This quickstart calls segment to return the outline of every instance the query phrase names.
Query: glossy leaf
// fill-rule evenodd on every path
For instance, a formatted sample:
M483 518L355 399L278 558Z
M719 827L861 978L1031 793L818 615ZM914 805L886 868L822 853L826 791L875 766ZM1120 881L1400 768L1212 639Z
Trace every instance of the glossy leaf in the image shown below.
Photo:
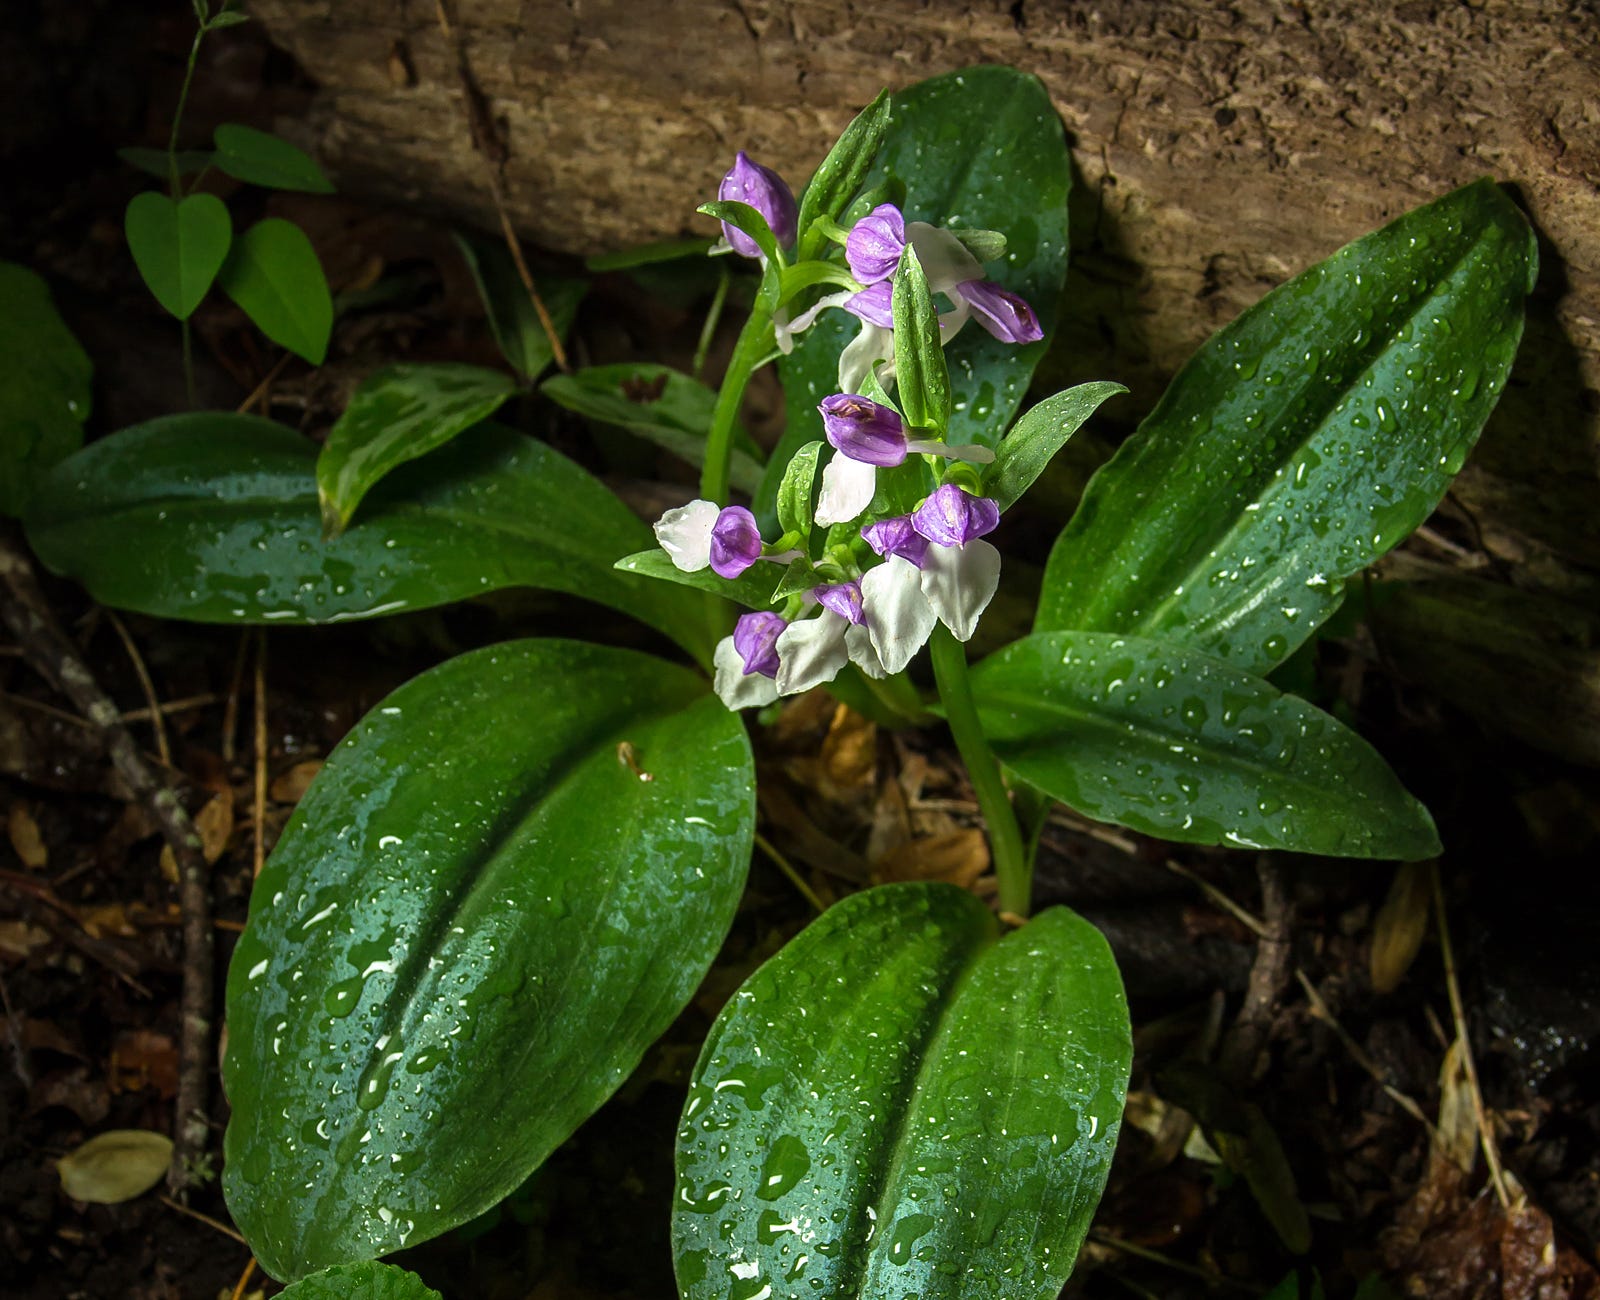
M442 1300L439 1293L430 1288L416 1275L402 1268L374 1262L365 1262L357 1264L338 1266L320 1271L292 1284L279 1293L280 1300Z
M504 374L481 367L449 363L399 364L382 368L362 382L328 435L315 466L325 534L335 536L344 529L366 492L393 469L440 446L493 414L516 390L514 382Z
M913 430L931 430L938 436L948 427L951 411L950 377L941 341L937 309L926 277L913 248L905 248L893 287L894 351L896 366L896 388L904 420Z
M249 921L229 967L224 1079L231 1105L223 1186L230 1210L265 1269L284 1280L421 1242L484 1211L515 1188L611 1094L686 1004L723 940L744 885L754 826L754 771L744 727L690 672L645 655L569 641L522 641L466 653L395 691L335 750L300 804L253 890Z
M162 194L150 190L132 198L125 213L125 234L129 249L143 280L162 307L179 319L188 319L208 291L229 254L232 237L231 219L220 199L211 194L192 194L178 202Z
M214 135L216 146L215 161L220 170L240 181L275 189L331 194L336 190L314 160L296 146L276 135L238 124L224 124L217 127Z
M717 395L695 379L668 366L645 363L623 363L582 369L571 375L553 376L539 390L562 406L595 421L621 427L699 468L703 461L707 435ZM731 485L745 492L753 491L762 474L762 453L746 432L736 427L730 469Z
M1280 662L1338 607L1346 578L1389 550L1429 515L1462 464L1499 396L1522 334L1523 299L1536 273L1536 246L1525 219L1497 187L1483 180L1396 220L1274 291L1216 335L1188 362L1140 429L1096 476L1050 556L1036 628L1129 632L1184 644L1260 673Z
M237 238L217 282L268 338L316 366L325 359L333 318L332 299L322 267L308 238L298 226L279 218L265 218Z
M552 362L554 351L547 331L506 247L499 241L457 234L454 239L473 277L483 303L491 332L507 361L526 382L536 380ZM559 338L566 338L589 284L584 280L543 277L536 284Z
M762 213L750 204L738 201L716 200L700 205L698 212L730 225L752 238L763 256L762 273L758 296L769 312L777 307L780 288L779 268L781 260L776 237Z
M13 263L0 262L0 515L21 515L27 507L34 479L81 445L84 424L91 410L93 365L55 308L48 284L34 272Z
M978 665L971 680L985 730L999 759L1027 782L1085 815L1172 840L1356 857L1425 858L1441 851L1431 818L1377 753L1360 737L1320 710L1223 661L1163 642L1099 632L1053 632L1025 637Z
M814 503L818 463L824 443L814 440L797 449L786 468L776 503L779 527L784 534L795 533L808 540L814 523Z
M688 587L722 597L754 609L769 609L773 591L784 576L784 570L758 563L734 580L722 578L709 568L693 572L678 569L663 550L657 548L627 555L616 561L615 568L623 573Z
M885 89L851 121L814 173L802 196L798 216L799 241L796 258L803 262L818 257L828 241L825 232L814 224L819 217L837 221L860 189L873 164L889 124L890 94Z
M685 1300L917 1297L930 1300L977 1295L1032 1300L1055 1296L1069 1274L1107 1177L1132 1056L1128 1014L1115 964L1099 931L1066 909L1050 909L997 942L993 917L973 896L946 884L910 884L872 889L835 905L744 984L714 1025L695 1071L679 1137L673 1232L679 1290Z
M994 463L984 471L984 491L1003 511L1019 500L1068 440L1108 398L1128 391L1125 386L1114 382L1100 381L1078 385L1035 404L1016 423L998 446Z
M1034 77L1009 68L984 66L936 77L893 95L888 128L864 184L868 188L903 181L906 219L1003 232L1010 245L1006 260L986 266L987 276L1032 304L1046 333L1043 341L1023 346L1003 344L970 323L946 350L954 401L948 441L995 446L1025 393L1032 371L1047 347L1066 270L1069 163L1062 128L1044 88ZM797 339L794 352L779 362L787 415L786 428L753 506L765 525L773 519L776 494L789 455L821 434L817 403L837 389L838 356L859 331L860 321L842 310L829 310Z
M323 542L314 471L316 445L280 425L248 415L200 413L162 418L103 439L64 461L42 482L26 523L30 541L47 566L78 579L104 605L202 622L321 624L424 608L508 587L531 586L567 592L633 613L693 649L705 649L700 617L669 589L614 572L614 558L650 544L651 532L596 479L541 443L488 424L392 474L369 495L360 519L335 541Z

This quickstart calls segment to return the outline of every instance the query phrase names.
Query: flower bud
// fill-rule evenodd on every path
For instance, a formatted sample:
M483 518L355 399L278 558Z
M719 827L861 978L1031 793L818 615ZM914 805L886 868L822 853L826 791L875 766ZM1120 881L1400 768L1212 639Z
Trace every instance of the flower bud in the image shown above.
M789 624L779 615L768 610L743 614L736 622L733 637L734 647L744 663L744 675L758 674L775 678L779 668L779 656L775 644Z
M882 204L857 221L847 237L846 258L853 276L865 286L890 278L897 268L906 242L906 228L902 213L894 204Z
M723 178L718 191L718 200L743 202L756 209L767 222L780 246L787 247L794 243L797 233L798 210L795 198L789 187L776 172L753 161L741 150L733 166ZM736 253L754 259L762 256L759 247L751 237L724 221L722 227L726 239Z
M879 467L894 467L904 462L907 452L907 442L902 419L893 409L879 404L862 395L839 393L823 399L818 408L822 415L825 433L830 444L851 459Z
M972 495L953 483L939 487L911 516L912 525L918 533L932 543L948 547L958 547L993 530L998 525L1000 512L995 500Z

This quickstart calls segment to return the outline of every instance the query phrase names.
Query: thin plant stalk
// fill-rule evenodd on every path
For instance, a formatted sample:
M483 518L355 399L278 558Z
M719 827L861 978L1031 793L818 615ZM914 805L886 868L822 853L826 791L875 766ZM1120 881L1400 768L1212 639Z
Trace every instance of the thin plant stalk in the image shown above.
M774 331L770 311L758 303L743 327L736 343L719 391L708 436L699 494L703 499L721 504L728 503L733 435L742 399L751 377L773 347Z
M168 158L170 195L175 204L183 197L177 157L177 148L182 119L195 73L199 49L208 30L207 24L202 22L196 32L189 54L184 77L173 116L167 151ZM191 329L189 319L181 320L182 360L186 395L189 408L193 411L197 406Z

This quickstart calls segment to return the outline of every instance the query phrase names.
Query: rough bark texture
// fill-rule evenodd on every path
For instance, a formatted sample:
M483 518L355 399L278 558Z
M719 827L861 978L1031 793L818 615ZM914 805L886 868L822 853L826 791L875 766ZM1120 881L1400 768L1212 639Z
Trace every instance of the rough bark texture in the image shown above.
M1067 322L1045 379L1119 378L1135 390L1119 414L1142 413L1202 338L1280 281L1403 211L1485 173L1512 184L1542 236L1543 268L1520 360L1502 404L1454 493L1516 585L1589 598L1600 570L1600 10L1576 0L1422 0L1297 4L1276 0L1100 0L1095 4L948 0L462 0L454 19L474 74L510 145L504 195L521 232L545 247L586 254L701 228L691 214L741 146L792 177L804 177L855 110L878 90L976 62L1008 62L1040 75L1067 125L1078 170ZM323 86L313 118L300 126L342 187L494 225L482 161L472 153L456 67L429 0L252 0L251 10Z

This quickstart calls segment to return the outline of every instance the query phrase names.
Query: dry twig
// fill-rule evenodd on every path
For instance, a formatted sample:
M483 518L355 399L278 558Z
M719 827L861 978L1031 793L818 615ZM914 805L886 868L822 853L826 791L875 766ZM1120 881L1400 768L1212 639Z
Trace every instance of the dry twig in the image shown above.
M1243 1004L1222 1045L1219 1062L1223 1073L1244 1082L1252 1079L1268 1035L1272 1018L1291 980L1293 907L1282 866L1272 854L1262 853L1256 863L1262 890L1263 929L1260 934Z

